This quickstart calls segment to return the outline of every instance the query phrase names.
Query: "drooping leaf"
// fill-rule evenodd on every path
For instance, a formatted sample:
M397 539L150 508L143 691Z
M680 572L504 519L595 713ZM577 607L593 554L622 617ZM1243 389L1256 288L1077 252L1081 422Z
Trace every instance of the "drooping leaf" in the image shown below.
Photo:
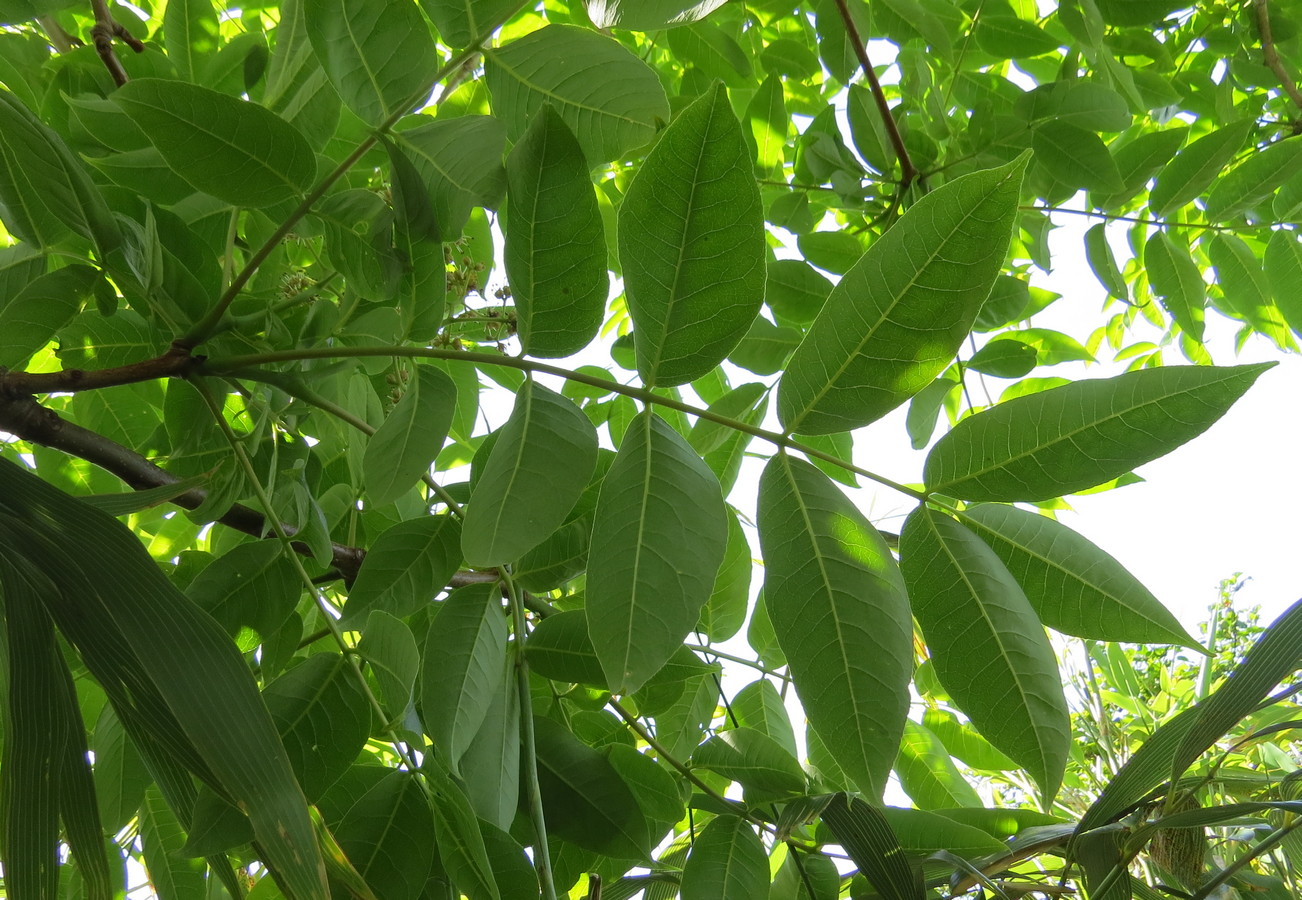
M1100 223L1093 226L1086 232L1085 245L1087 259L1093 272L1110 295L1127 302L1129 301L1129 289L1119 268L1107 239L1106 224Z
M1167 453L1211 427L1272 363L1229 367L1177 366L1139 370L1110 378L1086 380L1012 399L961 421L932 448L923 470L929 490L973 501L1033 501L1049 499L1107 482Z
M428 604L447 584L460 563L460 522L452 515L421 516L393 526L379 535L369 549L351 589L341 622L344 628L356 628L372 611L380 610L402 619Z
M760 481L759 532L765 563L764 601L808 718L837 761L866 794L880 796L895 756L908 706L907 687L912 669L910 612L903 580L882 537L824 474L808 464L779 453L767 465Z
M728 640L740 630L745 620L750 598L750 587L753 567L752 550L736 514L728 510L728 534L724 559L719 569L712 592L701 612L696 629L713 641Z
M874 244L835 287L780 380L778 416L787 432L822 434L858 427L876 420L921 390L945 368L969 331L1004 260L1025 162L1024 157L1006 166L962 177L928 194Z
M767 893L769 880L768 859L762 843L749 822L737 816L717 816L696 837L682 872L681 893L682 900L747 900Z
M647 410L632 422L602 487L594 519L585 604L590 635L611 689L624 694L635 690L660 669L696 623L712 589L728 540L724 507L717 480L687 443L663 420Z
M678 115L648 155L620 206L618 237L640 376L647 385L669 386L686 383L710 371L738 344L758 312L763 299L765 250L762 205L741 129L721 83Z
M504 261L517 310L520 341L525 354L542 357L564 357L580 351L596 336L604 313L609 286L604 228L583 152L572 132L550 105L542 107L507 159L507 193L509 212L506 225Z
M590 421L571 401L530 379L519 390L511 417L500 431L471 497L462 528L462 548L469 566L488 567L513 562L540 543L562 525L588 485L597 460L597 435Z
M408 491L428 469L441 449L449 430L457 400L457 389L452 380L439 369L418 364L402 398L368 442L362 465L368 495L375 504L391 503Z
M1162 215L1173 212L1199 196L1221 173L1246 140L1254 124L1253 120L1245 119L1219 129L1195 141L1178 152L1158 175L1149 198L1149 205L1155 214Z
M629 149L647 144L653 137L658 123L669 120L669 108L665 94L653 70L616 41L575 25L552 24L486 53L486 82L491 93L495 113L505 121L509 140L518 141L539 109L550 102L580 142L589 166L613 160Z
M985 738L1031 773L1047 800L1056 795L1065 768L1070 742L1070 726L1056 659L1043 628L1021 589L998 557L977 536L949 516L921 506L909 516L900 537L900 559L914 614L922 629L939 682ZM969 661L975 656L982 660L980 677L973 678Z
M302 0L307 35L324 71L343 102L368 125L375 126L406 111L409 106L419 103L432 86L440 62L433 39L414 3L367 0Z
M1023 590L1041 621L1054 630L1088 639L1153 644L1170 642L1193 648L1200 647L1156 597L1111 556L1077 532L1048 517L999 504L981 504L960 512L960 519L998 555Z
M496 691L489 701L483 721L460 761L460 769L468 800L479 818L500 828L508 829L515 816L520 787L520 741L519 696L515 679L514 659L508 655L502 660L504 672Z
M1302 334L1302 296L1292 288L1302 276L1302 245L1299 245L1296 233L1282 230L1272 232L1264 254L1265 271L1279 309L1285 320L1295 334Z
M102 258L120 244L121 236L107 204L84 168L61 138L34 115L12 92L0 90L0 212L5 228L16 237L42 248L53 247L74 233L93 242Z
M507 637L506 620L500 600L500 590L492 583L461 588L449 595L433 618L421 649L420 707L426 730L433 740L445 765L454 772L485 718L503 676Z
M237 206L265 207L306 192L316 178L316 158L305 138L288 123L264 107L197 85L162 79L146 78L132 80L112 94L113 99L150 139L170 168L195 188Z

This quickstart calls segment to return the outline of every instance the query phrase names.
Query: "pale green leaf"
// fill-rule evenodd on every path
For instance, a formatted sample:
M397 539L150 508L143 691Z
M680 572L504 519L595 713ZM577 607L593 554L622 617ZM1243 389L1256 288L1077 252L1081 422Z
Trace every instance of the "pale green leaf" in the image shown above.
M653 70L619 43L592 30L555 23L486 53L486 79L495 112L505 121L509 140L518 141L539 109L550 102L578 139L590 166L612 160L629 150L650 143L659 124L669 120L669 109L664 90Z
M237 206L264 207L301 194L311 187L316 175L316 156L301 134L281 118L262 106L196 85L161 79L134 79L111 95L114 101L140 127L173 170L195 188Z
M1138 370L1110 378L1081 381L1010 400L961 421L932 448L923 470L929 490L969 500L1016 501L1046 500L1107 482L1167 453L1206 430L1274 363L1233 367L1177 366Z
M723 503L716 478L691 448L663 419L644 411L631 423L601 490L594 521L585 601L590 635L612 691L631 693L657 672L696 624L713 587L726 548L727 530Z
M1075 531L1048 517L1003 505L981 504L960 512L960 518L998 555L1024 591L1042 623L1059 632L1093 640L1151 644L1174 643L1197 648L1198 644L1160 602L1114 558Z
M484 568L512 562L536 546L562 525L588 485L597 460L597 436L589 419L569 400L531 380L519 389L512 414L499 433L471 496L462 531L462 547L468 565Z
M617 28L648 32L700 20L722 5L726 0L585 0L588 14L592 21L598 28Z
M422 516L394 525L377 536L368 551L348 596L341 623L344 628L357 628L372 611L379 610L402 619L429 604L446 585L461 562L460 543L460 522L453 515Z
M1144 256L1151 287L1183 331L1196 341L1202 342L1204 327L1204 310L1206 299L1206 284L1186 245L1170 238L1165 230L1153 232L1146 243Z
M982 800L951 759L948 750L928 728L913 721L907 721L894 768L902 789L919 809L939 809L955 807L981 807Z
M848 499L815 467L780 453L768 463L759 484L759 537L766 565L764 600L807 716L839 764L866 794L879 797L896 754L908 706L907 687L912 669L912 622L903 580L883 539Z
M1264 254L1265 271L1281 314L1295 334L1302 335L1302 292L1296 291L1296 286L1302 283L1302 245L1299 245L1297 232L1277 230L1272 232Z
M1166 164L1158 175L1149 197L1149 206L1156 215L1164 215L1175 211L1198 197L1222 172L1245 142L1254 124L1253 119L1244 119L1212 132L1182 149Z
M696 837L682 872L681 893L682 900L748 900L767 894L769 879L769 865L764 846L748 821L736 816L717 816Z
M900 560L915 616L920 624L939 682L985 738L1032 774L1048 801L1056 794L1065 769L1070 741L1069 719L1056 659L1044 630L1025 595L998 557L974 534L945 514L921 506L909 516L900 537ZM981 660L976 674L972 669L972 660Z
M1086 232L1085 242L1086 258L1092 270L1099 281L1112 297L1129 302L1129 288L1118 266L1107 238L1106 223L1097 223Z
M765 276L765 244L762 206L742 132L722 85L718 85L677 116L651 151L629 187L620 209L618 237L629 310L633 323L639 374L648 385L684 384L710 371L737 345L757 315L763 299Z
M484 720L503 676L507 639L506 618L500 601L500 589L490 583L461 588L451 593L432 620L421 649L420 706L423 722L439 753L444 765L456 772L459 763Z
M439 63L435 43L415 4L409 0L303 0L303 12L308 38L328 78L343 102L369 126L378 125L422 101L432 86Z
M942 850L967 859L973 859L989 855L1006 853L1008 849L1004 843L976 827L949 818L949 813L987 812L977 807L960 810L937 810L933 811L885 806L881 812L905 851L919 856L930 855Z
M822 434L858 427L881 417L928 385L949 363L967 335L1003 263L1016 211L1024 157L1009 165L964 176L928 194L874 244L834 288L781 379L778 398L779 417L787 432Z
M451 379L439 369L418 364L402 398L382 424L369 439L362 462L362 469L369 499L376 504L393 502L403 495L426 473L441 449L448 432L457 400L457 389Z
M604 314L609 285L604 228L581 146L560 117L549 104L539 112L506 161L508 213L505 231L505 265L517 310L520 345L526 354L542 357L566 357L582 349L596 336Z
M1217 179L1207 198L1206 212L1210 221L1225 221L1265 203L1280 186L1302 170L1302 140L1281 140L1250 156L1240 165Z

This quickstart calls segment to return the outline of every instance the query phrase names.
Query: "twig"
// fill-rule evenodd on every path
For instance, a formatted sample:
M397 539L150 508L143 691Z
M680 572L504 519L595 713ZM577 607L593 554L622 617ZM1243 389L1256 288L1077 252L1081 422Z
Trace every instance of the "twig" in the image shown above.
M859 33L846 0L835 0L846 30L848 38L853 47L880 115L900 164L901 175L900 182L900 191L901 195L917 178L918 172L912 162L873 66L867 54L866 46Z
M196 369L202 361L202 357L193 357L187 349L174 346L159 356L122 366L95 370L69 369L46 373L0 372L0 396L13 396L59 392L75 392L155 380L170 377L184 377Z
M91 0L92 7L96 24L91 29L91 40L98 54L115 82L119 87L126 84L129 79L125 69L113 50L113 39L116 38L127 44L135 53L144 52L144 44L128 32L126 28L116 21L105 0Z
M1284 90L1298 107L1302 109L1302 92L1285 67L1279 55L1274 40L1270 20L1267 0L1254 0L1257 21L1264 62L1279 79Z
M51 45L60 53L66 53L77 47L82 46L81 41L64 30L54 17L49 15L36 17L37 22L45 33Z

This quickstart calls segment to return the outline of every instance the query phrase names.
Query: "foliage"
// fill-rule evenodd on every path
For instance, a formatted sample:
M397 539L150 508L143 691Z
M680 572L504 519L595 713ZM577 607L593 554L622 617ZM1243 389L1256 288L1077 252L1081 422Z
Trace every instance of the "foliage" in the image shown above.
M1294 607L1232 661L1159 710L1153 688L1191 682L1112 642L1201 647L1116 559L1051 517L1066 494L1115 486L1210 427L1269 365L1214 366L1203 338L1209 316L1225 316L1287 352L1301 331L1302 92L1292 80L1302 9L1290 0L1186 6L1179 0L809 0L420 0L289 0L221 9L210 0L81 9L74 0L0 0L0 282L0 558L5 686L0 841L7 898L116 897L143 870L160 898L673 898L895 898L1076 888L1095 898L1151 897L1162 880L1199 899L1224 886L1282 894L1302 863L1294 765L1281 748L1296 719L1283 682L1298 668L1302 607ZM1093 219L1080 252L1112 299L1085 343L1033 323L1059 297L1030 283L1053 265L1048 234L1065 215ZM854 464L855 431L907 406L907 439L929 452L920 486ZM855 502L863 478L916 503L899 536L878 530ZM1090 641L1089 706L1077 706L1046 628ZM1128 372L1072 382L1046 370L1110 355ZM1230 823L1242 851L1204 853L1202 828ZM724 697L720 662L753 669L756 680ZM752 537L765 563L756 595Z

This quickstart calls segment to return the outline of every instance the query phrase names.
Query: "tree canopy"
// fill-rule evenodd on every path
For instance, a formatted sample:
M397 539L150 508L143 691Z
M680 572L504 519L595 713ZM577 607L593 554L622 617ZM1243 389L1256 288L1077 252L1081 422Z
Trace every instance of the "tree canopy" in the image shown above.
M434 900L925 897L1077 890L1092 898L1206 897L1223 886L1287 895L1302 871L1298 794L1284 748L1298 718L1285 682L1302 661L1302 607L1293 609L1193 684L1188 657L1162 679L1184 685L1171 707L1155 699L1156 663L1118 642L1205 650L1120 562L1052 517L1068 494L1113 488L1213 425L1271 364L1214 365L1203 336L1210 315L1291 353L1302 330L1301 5L1295 1L1069 0L295 0L275 3L0 0L0 434L0 580L4 671L0 843L6 898L109 900L145 876L158 898ZM1048 235L1066 216L1092 220L1077 251L1110 297L1085 336L1045 329L1035 317L1062 298L1033 282L1056 265ZM855 462L855 432L901 408L912 447L928 450L921 484ZM896 534L872 523L857 499L865 482L891 489L913 508ZM1090 689L1080 705L1051 633L1088 642ZM1122 360L1122 375L1068 380L1054 365ZM1203 830L1226 823L1249 835L1209 851ZM723 665L752 672L743 688L724 691ZM739 474L760 458L758 488Z

